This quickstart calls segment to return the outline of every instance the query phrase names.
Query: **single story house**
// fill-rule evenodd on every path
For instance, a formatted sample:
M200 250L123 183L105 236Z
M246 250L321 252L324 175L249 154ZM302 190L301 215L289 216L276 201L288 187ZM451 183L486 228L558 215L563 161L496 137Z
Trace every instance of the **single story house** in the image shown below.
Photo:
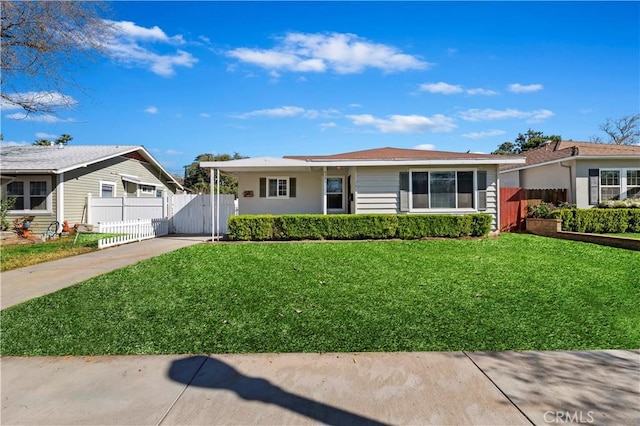
M220 162L201 162L201 167L212 169L212 176L220 172L238 178L238 214L326 214L339 213L354 214L377 213L406 214L459 214L483 212L493 215L493 231L498 230L499 190L498 167L504 165L521 165L525 159L496 155L403 149L388 147L330 155L286 156L282 158L262 157Z
M35 216L32 225L33 232L38 234L44 232L52 221L58 221L61 225L65 219L72 226L77 223L83 223L86 218L86 201L89 193L94 197L157 197L182 191L183 187L163 168L143 146L66 146L62 145L48 146L14 145L16 146L0 146L0 171L2 196L15 198L15 205L8 213L8 220L25 216Z
M640 198L640 146L636 146L567 141L548 142L539 147L520 154L526 158L525 164L505 164L500 167L500 179L503 187L521 187L527 189L566 189L568 202L580 208L588 208L606 200L624 200L628 198Z

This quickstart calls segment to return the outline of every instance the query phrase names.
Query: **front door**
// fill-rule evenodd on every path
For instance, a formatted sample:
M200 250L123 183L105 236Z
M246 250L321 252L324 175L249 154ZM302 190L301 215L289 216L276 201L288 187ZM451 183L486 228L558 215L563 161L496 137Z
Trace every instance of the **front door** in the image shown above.
M344 177L326 177L326 198L327 211L333 213L345 213L344 204Z

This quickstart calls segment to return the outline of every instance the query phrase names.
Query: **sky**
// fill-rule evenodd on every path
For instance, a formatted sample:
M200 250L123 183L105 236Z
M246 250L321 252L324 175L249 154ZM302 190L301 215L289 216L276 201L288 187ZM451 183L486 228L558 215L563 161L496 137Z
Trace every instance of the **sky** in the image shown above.
M1 114L3 144L30 144L39 138L54 139L64 133L72 135L74 145L143 145L169 171L178 174L200 154L238 153L244 156L322 155L385 147L488 153L530 129L576 141L588 141L594 136L607 137L598 128L605 120L640 113L640 2L277 2L143 1L113 2L107 18L119 31L118 37L107 42L108 55L86 64L71 76L76 83L51 97L66 96L74 105L55 114L29 114L3 104Z

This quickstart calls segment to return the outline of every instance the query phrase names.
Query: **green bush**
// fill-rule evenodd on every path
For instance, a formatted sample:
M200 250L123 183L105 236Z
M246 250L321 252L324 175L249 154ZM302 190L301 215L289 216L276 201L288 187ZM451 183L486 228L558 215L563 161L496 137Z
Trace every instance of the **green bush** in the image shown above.
M636 232L634 229L640 229L640 212L636 209L601 209L593 208L591 209L566 209L553 211L550 217L563 220L562 229L566 231L589 233L613 233Z
M228 235L231 240L240 241L247 241L251 240L255 241L270 240L274 238L274 233L273 233L276 216L268 215L243 215L239 216L233 216L229 218L228 225Z
M428 237L445 237L454 238L466 236L486 236L491 230L492 217L487 214L476 214L460 216L454 215L395 215L391 214L343 215L302 214L277 216L265 215L247 215L230 217L228 235L231 240L289 240L320 239L345 240L368 239L387 239L397 237L405 239L414 239Z

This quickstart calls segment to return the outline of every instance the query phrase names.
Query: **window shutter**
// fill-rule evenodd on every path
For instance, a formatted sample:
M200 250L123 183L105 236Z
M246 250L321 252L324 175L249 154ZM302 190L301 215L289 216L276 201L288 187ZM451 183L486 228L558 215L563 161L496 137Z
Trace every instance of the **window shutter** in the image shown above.
M589 205L597 205L599 201L599 169L589 169Z
M477 175L478 183L477 181L478 193L478 211L487 211L487 171L483 170L477 171Z
M295 198L296 196L296 178L290 178L289 181L289 197L291 198Z
M400 180L400 211L405 212L409 211L409 172L400 172L399 176Z
M259 197L264 198L266 197L266 178L260 178L259 191Z

